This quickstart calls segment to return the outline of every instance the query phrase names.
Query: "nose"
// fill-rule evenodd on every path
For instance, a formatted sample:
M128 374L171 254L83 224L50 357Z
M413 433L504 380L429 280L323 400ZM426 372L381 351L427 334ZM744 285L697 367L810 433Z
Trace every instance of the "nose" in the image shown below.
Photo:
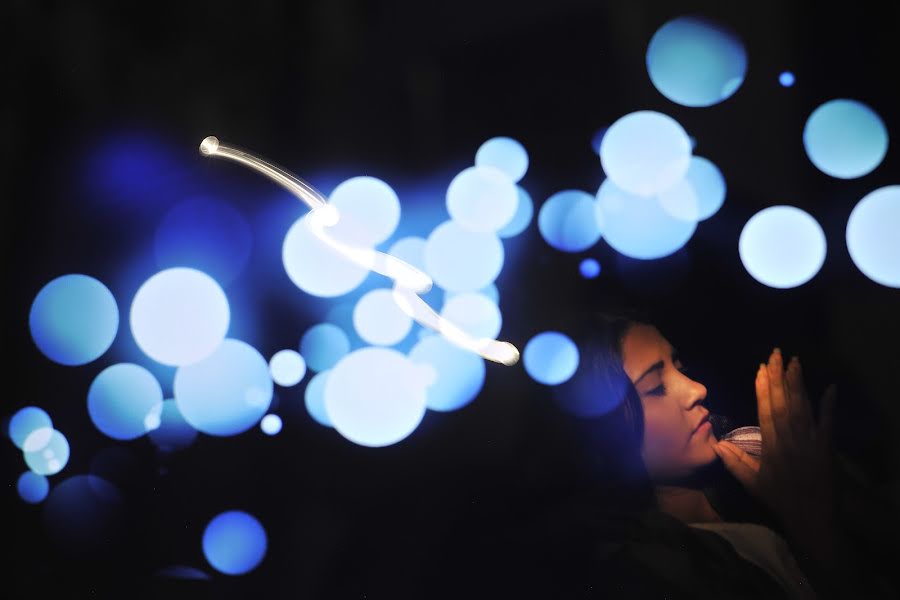
M704 402L707 395L707 388L701 383L691 379L690 382L690 392L688 395L689 402L688 400L687 410L691 410Z

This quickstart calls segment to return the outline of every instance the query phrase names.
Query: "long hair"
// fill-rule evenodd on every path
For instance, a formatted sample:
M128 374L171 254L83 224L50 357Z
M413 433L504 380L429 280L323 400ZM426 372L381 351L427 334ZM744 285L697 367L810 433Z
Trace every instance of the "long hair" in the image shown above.
M653 325L653 320L648 313L632 308L617 308L613 310L592 310L568 315L559 325L579 349L579 367L569 380L553 389L552 395L558 407L569 416L571 429L577 441L576 467L580 476L589 481L588 488L599 492L606 509L615 512L639 512L656 508L656 497L641 455L644 432L644 416L639 394L624 369L623 341L630 328L637 325ZM774 527L772 516L751 498L717 460L710 465L698 470L689 478L700 488L723 518L763 523ZM719 428L730 420L721 415L711 415Z
M596 310L569 315L561 327L577 346L579 353L579 365L571 378L553 389L552 395L559 408L568 415L573 433L579 445L577 462L582 475L593 481L592 488L602 490L609 507L648 508L653 502L652 488L641 457L641 449L644 432L643 411L638 393L624 369L622 343L629 329L637 324L650 322L646 315L634 309L618 309L613 311Z
M748 590L751 597L781 598L779 587L762 570L739 557L724 539L714 533L695 530L658 510L654 489L640 456L645 426L640 397L623 367L623 341L632 326L653 321L635 309L574 311L558 318L551 328L568 336L578 347L579 359L574 375L562 384L545 389L550 406L542 402L531 403L540 420L516 454L515 485L498 482L502 490L491 503L473 501L458 517L451 529L465 550L450 550L451 556L465 558L451 581L441 580L448 597L459 597L459 584L470 594L469 582L478 580L478 589L508 596L527 597L584 597L586 589L604 597L683 597L671 592L688 586L698 597L709 592L727 598L723 591ZM671 566L687 560L710 567L705 570L682 570Z

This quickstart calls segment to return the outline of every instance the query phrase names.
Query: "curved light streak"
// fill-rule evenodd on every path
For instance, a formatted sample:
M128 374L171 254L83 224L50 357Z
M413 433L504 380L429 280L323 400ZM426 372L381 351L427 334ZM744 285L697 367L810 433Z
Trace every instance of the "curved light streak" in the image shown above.
M418 323L439 333L456 345L478 354L486 359L509 366L516 364L520 356L518 349L510 343L489 338L474 338L433 310L419 295L428 292L433 284L432 279L425 273L399 258L373 249L345 244L333 238L326 232L325 228L334 226L340 218L339 211L314 187L280 167L237 147L225 146L214 136L209 136L200 143L200 153L206 156L227 158L244 165L266 176L286 189L310 208L306 223L317 238L361 267L376 272L393 280L393 297L401 309Z

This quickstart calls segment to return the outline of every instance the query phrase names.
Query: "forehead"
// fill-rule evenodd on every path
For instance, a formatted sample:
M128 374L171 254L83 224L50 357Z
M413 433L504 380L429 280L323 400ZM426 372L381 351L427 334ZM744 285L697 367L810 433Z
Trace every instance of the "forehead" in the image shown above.
M636 324L629 328L622 341L623 362L624 370L633 381L656 362L668 358L670 348L670 344L662 335L657 328L650 325Z

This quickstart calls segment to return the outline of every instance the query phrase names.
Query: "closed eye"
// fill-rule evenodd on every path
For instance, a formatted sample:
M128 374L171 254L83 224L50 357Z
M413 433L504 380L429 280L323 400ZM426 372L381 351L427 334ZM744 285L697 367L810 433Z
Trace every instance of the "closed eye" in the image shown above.
M661 396L665 395L666 391L666 388L664 384L660 384L659 386L647 392L648 395ZM687 367L681 363L680 359L673 359L673 363L678 370L683 373L687 373Z

